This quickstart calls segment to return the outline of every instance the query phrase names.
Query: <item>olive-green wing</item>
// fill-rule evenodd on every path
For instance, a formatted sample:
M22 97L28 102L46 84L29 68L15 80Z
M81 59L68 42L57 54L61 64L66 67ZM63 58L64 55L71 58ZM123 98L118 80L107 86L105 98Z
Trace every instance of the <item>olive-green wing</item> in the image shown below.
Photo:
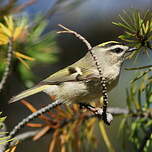
M98 73L93 70L89 69L76 66L69 66L71 67L64 68L64 69L59 71L55 73L49 77L40 82L40 84L50 84L48 85L59 84L64 82L77 81L81 81L93 79L98 77L97 74Z
M53 84L57 84L67 81L71 80L75 80L76 74L70 74L69 70L67 69L69 68L64 68L66 69L63 69L55 73L42 81L39 83L42 84L44 83L52 85Z
M88 79L93 79L99 77L97 76L99 72L98 71L96 68L95 64L92 64L95 62L91 62L91 59L94 60L91 58L87 58L87 59L85 58L81 58L81 59L70 66L67 67L57 72L40 82L40 84L48 84L52 85L55 84L59 84L63 82L76 81L82 81Z

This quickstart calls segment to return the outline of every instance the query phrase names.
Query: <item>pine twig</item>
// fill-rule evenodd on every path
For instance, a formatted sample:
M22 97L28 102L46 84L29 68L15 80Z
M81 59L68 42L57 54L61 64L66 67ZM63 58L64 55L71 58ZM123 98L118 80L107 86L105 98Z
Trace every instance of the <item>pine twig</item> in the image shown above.
M105 123L109 125L110 125L110 124L107 119L107 112L108 100L107 87L107 83L105 78L103 77L102 76L102 72L101 67L96 56L92 50L92 47L90 43L82 36L76 32L71 30L64 26L60 24L58 26L64 29L64 31L60 31L56 32L59 34L64 33L69 33L74 35L84 43L88 49L88 50L93 58L95 62L95 64L99 73L100 84L102 89L103 101L103 109L102 116L103 116L102 118Z
M4 144L5 149L1 152L4 152L10 145L13 146L16 141L16 140L21 141L23 141L34 136L40 131L39 129L34 131L29 131L24 133L18 134L20 135L15 136L20 129L27 123L40 115L46 112L52 108L56 107L55 106L50 108L51 107L49 106L53 104L50 104L49 105L41 109L34 113L33 113L26 118L22 120L10 133L10 134L14 136L13 140L9 141L11 142L9 143ZM114 107L109 107L108 109L107 107L107 112L113 114L115 116L125 115L129 115L131 117L146 117L150 119L152 118L152 115L147 114L143 115L142 115L139 113L130 113L128 109L124 108ZM65 120L67 119L61 121L59 128L62 128L66 126L70 123L72 123L80 118L79 116L75 115L75 117L73 117L69 120ZM97 118L97 114L91 114L89 113L83 117L83 121L81 122L84 122L92 118ZM50 131L54 131L53 127ZM16 130L15 133L13 130ZM11 135L10 139L12 137ZM57 106L60 104L56 105ZM48 110L43 110L46 109ZM148 140L143 140L146 141ZM34 118L33 116L34 114ZM62 105L62 102L61 103ZM21 125L22 124L24 125ZM19 126L21 127L18 127Z
M4 86L4 84L5 84L9 74L11 65L13 50L13 42L11 38L9 41L8 47L7 58L7 62L4 73L0 82L0 92L1 92Z
M143 152L148 140L151 140L152 136L152 126L151 126L146 133L146 134L140 146L138 151L136 152Z
M129 68L125 68L125 70L131 70L129 71L136 70L140 70L150 68L152 68L152 65L148 65L144 66L138 67Z
M35 118L36 118L42 114L47 112L52 109L64 103L62 102L64 101L58 100L54 101L54 102L50 104L45 107L44 107L28 116L28 117L24 119L14 127L14 128L9 134L10 137L14 137L20 129L26 125L27 123Z
M14 128L9 134L10 139L11 138L13 138L16 140L13 140L8 144L7 142L5 145L6 148L5 149L9 147L10 145L13 146L17 139L19 141L23 141L34 136L40 131L39 129L34 131L30 131L22 133L16 136L16 135L20 129L24 126L30 121L42 114L47 112L51 109L54 108L59 105L63 103L62 101L58 103L58 100L56 105L52 106L51 107L52 103L43 108L42 108L35 112L31 114L26 118L24 119L16 126ZM126 109L120 108L116 108L110 107L112 108L108 108L108 112L110 112L115 115L117 116L120 115L127 114L130 112ZM74 117L69 120L65 120L61 121L60 126L60 128L62 128L66 126L70 123L72 123L80 118L77 116L76 116ZM94 114L89 114L84 116L83 121L84 122L92 118L97 118L97 115L93 113Z
M108 151L111 152L116 152L114 147L107 133L107 131L103 122L101 120L99 123L99 127L101 135L103 139Z
M110 113L115 116L128 115L131 117L146 117L150 119L152 118L152 115L147 114L143 115L142 115L139 113L130 113L128 109L126 108L113 107L109 107L108 109L107 107L107 112ZM13 146L16 141L16 140L21 141L23 141L36 135L40 130L38 129L39 130L25 132L20 134L16 136L15 136L18 131L14 134L15 138L14 136L15 140L10 141L10 145ZM80 117L76 115L77 116L70 118L72 119L67 120L65 119L60 122L60 124L59 128L62 128L79 119ZM93 113L93 114L88 113L88 114L83 117L83 121L81 122L84 122L92 118L98 118L96 114ZM32 117L30 116L34 114L32 112L32 114L26 118L27 120L26 124L27 123L33 119L29 119L29 117ZM39 113L39 111L42 111L42 109L45 109L43 108L39 110L36 112ZM51 130L52 131L54 131L53 127ZM49 105L45 107L45 108L47 107L49 106ZM44 112L43 113L48 112L46 111ZM23 119L22 122L24 121ZM12 132L14 131L10 131ZM11 134L13 133L9 133ZM145 139L144 141L146 141ZM40 113L42 114L41 112ZM24 124L25 126L25 123Z
M45 107L44 107L28 116L28 117L23 119L22 121L17 124L9 134L9 137L12 138L17 134L20 129L24 127L27 123L35 118L36 118L42 114L47 112L52 109L64 103L64 102L60 100L58 100L54 101L54 102L50 104ZM6 149L9 147L10 143L9 142L6 146Z
M10 146L14 146L16 143L16 141L23 141L33 137L34 136L41 130L39 129L32 131L28 131L20 134L16 136L15 136L14 140L11 141Z

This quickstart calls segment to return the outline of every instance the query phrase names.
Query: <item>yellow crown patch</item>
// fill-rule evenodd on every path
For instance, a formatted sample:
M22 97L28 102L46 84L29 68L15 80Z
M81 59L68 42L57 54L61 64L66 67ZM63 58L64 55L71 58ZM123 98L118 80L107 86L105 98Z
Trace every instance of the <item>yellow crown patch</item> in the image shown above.
M114 41L107 41L109 42L105 42L98 45L99 47L103 47L107 45L112 43L116 43L116 44L120 42Z

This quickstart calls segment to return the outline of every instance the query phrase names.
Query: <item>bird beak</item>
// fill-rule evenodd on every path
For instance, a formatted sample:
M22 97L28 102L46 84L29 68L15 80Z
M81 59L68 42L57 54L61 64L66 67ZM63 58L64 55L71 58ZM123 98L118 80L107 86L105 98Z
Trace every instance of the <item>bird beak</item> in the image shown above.
M137 48L133 47L129 48L126 52L127 53L129 53L137 50Z
M130 55L132 52L137 50L138 49L134 47L130 47L125 53L125 59L127 59Z

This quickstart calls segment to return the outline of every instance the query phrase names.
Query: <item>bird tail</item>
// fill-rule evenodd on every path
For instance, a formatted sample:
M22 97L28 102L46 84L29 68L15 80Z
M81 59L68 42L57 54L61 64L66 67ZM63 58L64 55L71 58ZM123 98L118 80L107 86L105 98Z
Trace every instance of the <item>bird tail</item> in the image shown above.
M30 89L24 91L17 95L13 97L9 100L9 103L12 103L24 98L32 95L42 91L47 88L51 86L49 85L38 85Z

